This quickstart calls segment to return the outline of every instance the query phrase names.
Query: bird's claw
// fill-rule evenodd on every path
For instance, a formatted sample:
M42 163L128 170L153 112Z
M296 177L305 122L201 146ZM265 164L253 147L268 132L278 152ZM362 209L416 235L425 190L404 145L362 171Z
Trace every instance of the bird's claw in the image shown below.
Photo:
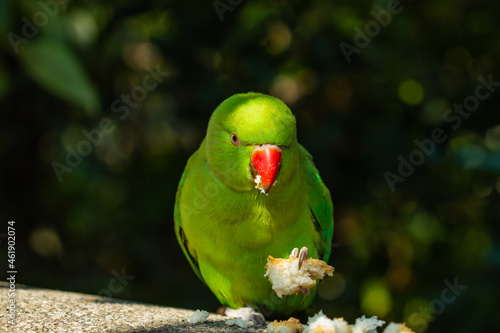
M291 253L289 257L290 259L294 259L298 257L299 253L299 252L298 248L294 248Z
M304 260L307 259L308 252L308 248L306 247L302 247L298 256L299 258L299 259L298 267L299 271L302 265Z
M311 289L305 289L301 287L300 288L301 292L305 295L303 296L309 296L311 291L309 290Z
M251 315L250 320L251 321L257 326L264 325L266 324L266 321L264 317L261 313L255 313Z
M289 257L290 259L294 259L299 258L298 269L300 270L304 260L307 259L308 253L308 248L306 247L302 247L299 253L298 248L294 248L291 253Z

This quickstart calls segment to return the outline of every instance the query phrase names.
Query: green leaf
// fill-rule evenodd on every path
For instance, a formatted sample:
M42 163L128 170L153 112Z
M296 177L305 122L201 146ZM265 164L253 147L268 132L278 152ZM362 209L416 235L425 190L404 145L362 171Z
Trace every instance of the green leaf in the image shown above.
M68 46L61 41L45 38L41 38L36 40L32 40L21 48L19 55L26 71L31 77L43 87L49 91L75 105L82 108L89 114L95 113L99 107L98 97L95 88L85 72L79 60Z

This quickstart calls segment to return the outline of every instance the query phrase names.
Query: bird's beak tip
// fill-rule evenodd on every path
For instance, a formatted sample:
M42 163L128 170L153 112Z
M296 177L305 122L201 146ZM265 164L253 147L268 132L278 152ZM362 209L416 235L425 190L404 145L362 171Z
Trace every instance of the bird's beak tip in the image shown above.
M256 188L260 189L264 194L268 194L270 189L275 182L280 166L282 153L281 148L275 145L263 145L261 146L256 146L251 156L251 161L256 173L254 180L256 184Z

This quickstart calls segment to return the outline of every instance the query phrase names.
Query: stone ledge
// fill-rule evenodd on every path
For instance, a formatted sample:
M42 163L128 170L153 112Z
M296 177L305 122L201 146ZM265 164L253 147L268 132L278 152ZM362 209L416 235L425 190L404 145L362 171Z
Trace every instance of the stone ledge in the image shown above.
M243 329L225 325L224 321L227 317L211 313L206 322L197 324L189 324L189 319L194 311L122 300L91 295L32 287L21 285L16 285L16 313L17 325L11 325L7 323L8 319L6 308L9 302L8 291L10 285L6 282L0 282L0 289L2 304L2 308L0 312L0 332L142 332L267 332L262 328L258 329L254 328Z

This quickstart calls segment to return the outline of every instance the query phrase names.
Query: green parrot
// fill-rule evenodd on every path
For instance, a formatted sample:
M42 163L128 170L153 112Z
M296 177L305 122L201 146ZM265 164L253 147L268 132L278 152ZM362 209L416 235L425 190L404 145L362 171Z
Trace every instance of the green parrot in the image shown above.
M329 261L333 231L333 207L329 191L321 179L310 154L297 142L295 117L282 101L274 97L259 93L250 92L231 96L219 105L210 118L206 135L199 148L189 159L179 183L174 211L175 231L179 244L196 274L211 290L223 305L234 309L250 307L270 315L280 314L284 315L305 309L313 300L316 289L304 290L302 294L278 298L264 274L267 257L271 255L276 258L300 256L301 261L308 256ZM299 255L297 248L302 248Z

